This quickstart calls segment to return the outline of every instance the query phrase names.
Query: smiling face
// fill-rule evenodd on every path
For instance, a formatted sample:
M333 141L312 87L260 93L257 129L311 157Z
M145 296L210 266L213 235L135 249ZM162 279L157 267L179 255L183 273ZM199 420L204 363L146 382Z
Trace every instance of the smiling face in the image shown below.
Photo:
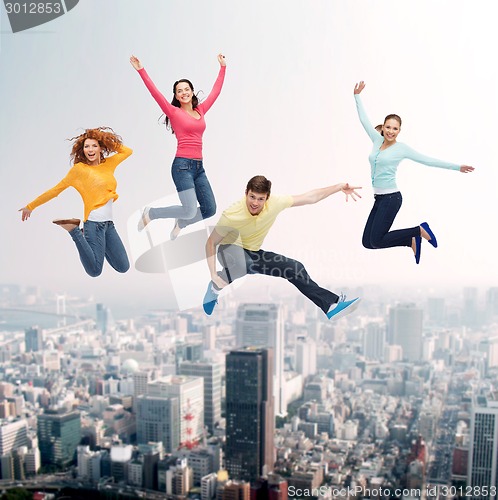
M256 193L251 190L247 190L246 193L246 204L247 208L251 215L255 216L260 214L263 209L266 202L269 196L267 193Z
M384 142L391 143L395 143L401 128L401 123L397 118L387 117L382 127L382 131L384 138Z
M175 87L175 96L181 106L190 104L192 101L193 91L189 83L184 81L179 81Z
M89 165L96 165L100 164L101 160L101 153L102 149L100 146L98 140L88 138L84 140L83 151Z

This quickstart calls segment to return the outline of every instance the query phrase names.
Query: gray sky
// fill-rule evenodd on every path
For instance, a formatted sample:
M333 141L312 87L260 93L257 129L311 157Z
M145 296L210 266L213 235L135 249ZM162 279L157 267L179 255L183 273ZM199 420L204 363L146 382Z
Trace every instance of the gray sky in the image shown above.
M495 49L498 39L492 0L469 2L458 0L403 2L396 0L318 0L194 1L84 0L63 17L27 32L11 34L2 4L0 59L0 192L5 214L0 223L4 243L0 263L0 281L32 285L93 297L105 302L137 296L155 306L174 304L174 291L167 274L143 274L133 269L121 276L106 265L101 278L86 277L69 235L51 223L52 218L82 216L82 201L72 188L34 211L30 220L22 224L17 210L58 182L69 169L70 138L88 127L111 125L135 154L117 169L119 199L114 206L115 223L132 257L139 252L144 238L133 230L138 208L162 197L177 199L169 170L176 148L175 138L156 122L161 112L127 60L132 53L138 56L168 100L174 80L187 76L206 97L218 73L217 53L225 53L228 67L223 92L206 117L207 129L204 138L204 165L217 198L218 214L207 222L213 224L223 209L242 195L247 178L262 173L273 181L274 192L295 194L341 181L363 186L361 201L346 204L340 193L314 206L290 209L282 213L262 247L301 259L316 280L336 288L380 282L396 285L435 286L497 285L496 158L497 73ZM398 113L404 120L399 139L422 153L456 163L474 165L476 172L466 175L404 161L397 180L405 201L393 228L413 226L427 219L439 239L439 249L423 245L421 265L415 266L410 249L368 250L361 248L362 231L373 201L368 160L371 143L358 121L352 91L358 79L368 84L362 96L371 121L379 124L387 113ZM199 301L205 289L190 281L183 292ZM161 220L153 230L167 237L172 224Z

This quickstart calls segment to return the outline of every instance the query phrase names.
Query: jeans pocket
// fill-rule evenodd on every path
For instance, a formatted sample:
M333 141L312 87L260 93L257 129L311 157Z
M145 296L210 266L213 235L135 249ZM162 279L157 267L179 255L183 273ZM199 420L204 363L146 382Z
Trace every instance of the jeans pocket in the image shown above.
M191 163L189 159L181 158L175 158L172 165L173 169L180 170L189 170L191 167Z

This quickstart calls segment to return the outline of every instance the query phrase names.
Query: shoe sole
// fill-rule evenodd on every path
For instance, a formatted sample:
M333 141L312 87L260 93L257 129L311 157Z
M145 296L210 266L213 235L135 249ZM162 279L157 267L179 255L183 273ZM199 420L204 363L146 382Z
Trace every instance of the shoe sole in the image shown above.
M81 220L76 218L73 218L69 219L56 219L52 221L53 223L57 225L70 224L74 224L78 226L80 225L81 221Z
M347 307L343 309L339 312L334 315L330 318L328 319L333 320L338 319L347 315L355 311L361 301L361 297Z

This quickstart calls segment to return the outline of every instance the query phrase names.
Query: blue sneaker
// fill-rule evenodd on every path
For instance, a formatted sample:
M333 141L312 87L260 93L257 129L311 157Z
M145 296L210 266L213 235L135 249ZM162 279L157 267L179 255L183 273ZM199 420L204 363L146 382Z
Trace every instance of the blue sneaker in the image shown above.
M346 298L343 294L337 303L336 303L334 308L330 310L326 313L328 319L337 319L346 315L356 310L361 300L359 297L349 301L345 300Z
M215 307L218 302L218 294L214 293L213 288L213 283L210 281L206 292L203 301L203 309L207 315L211 315Z

